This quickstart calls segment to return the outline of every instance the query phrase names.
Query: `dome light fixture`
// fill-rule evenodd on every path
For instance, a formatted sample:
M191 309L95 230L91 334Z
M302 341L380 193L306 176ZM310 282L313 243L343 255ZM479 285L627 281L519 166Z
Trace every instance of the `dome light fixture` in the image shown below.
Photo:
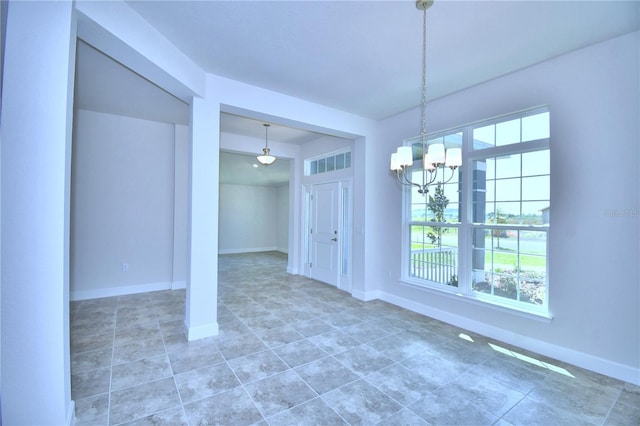
M263 154L258 156L257 155L257 160L262 164L267 166L273 164L277 159L276 157L270 154L270 150L268 147L268 129L271 124L265 123L263 125L265 128L265 146L263 149Z

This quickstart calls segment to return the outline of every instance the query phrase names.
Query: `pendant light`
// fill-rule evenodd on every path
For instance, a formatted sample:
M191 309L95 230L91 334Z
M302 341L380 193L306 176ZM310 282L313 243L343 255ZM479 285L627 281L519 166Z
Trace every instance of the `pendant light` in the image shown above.
M450 181L455 171L462 163L461 148L450 148L445 151L445 146L441 143L427 145L426 136L426 24L426 10L433 4L433 0L416 0L416 8L423 11L422 74L421 139L423 161L422 176L422 182L414 182L412 178L413 146L401 146L391 155L390 168L396 172L398 179L402 185L414 186L418 188L418 193L425 195L429 192L429 185L436 182L438 171L448 167L451 171L451 176L444 183Z
M262 164L267 166L272 164L276 161L276 157L270 154L270 150L268 147L268 129L271 124L265 123L263 125L265 128L265 146L263 149L263 154L258 156L257 155L257 160Z

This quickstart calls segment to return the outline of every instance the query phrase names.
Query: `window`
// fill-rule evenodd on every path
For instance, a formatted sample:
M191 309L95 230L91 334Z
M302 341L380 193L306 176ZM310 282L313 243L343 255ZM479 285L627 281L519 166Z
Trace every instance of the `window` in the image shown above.
M351 166L351 154L350 150L345 152L341 152L316 159L308 160L305 163L305 175L309 176L319 174L350 168Z
M532 312L546 312L548 304L548 290L547 264L550 199L550 185L549 112L547 108L539 108L470 125L428 137L428 143L445 142L445 147L462 146L464 162L463 167L453 172L443 169L425 197L414 189L406 192L408 196L406 266L405 280L412 283L446 291L453 291L479 300ZM408 141L414 148L414 179L421 177L421 143L415 139Z

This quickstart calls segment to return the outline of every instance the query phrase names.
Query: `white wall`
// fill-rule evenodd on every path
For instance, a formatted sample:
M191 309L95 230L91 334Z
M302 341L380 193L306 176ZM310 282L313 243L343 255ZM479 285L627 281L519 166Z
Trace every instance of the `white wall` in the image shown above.
M277 250L288 254L289 228L289 185L282 185L277 188L277 211L276 215L277 231L277 239L276 246Z
M549 104L551 117L551 227L549 235L549 305L553 320L542 322L402 284L397 280L380 280L375 284L383 298L440 318L570 362L630 381L638 382L640 369L639 218L639 184L640 86L640 32L619 38L571 53L430 103L427 109L427 131L434 131L539 105ZM386 225L380 229L382 237L395 244L392 250L379 246L375 248L381 263L367 266L377 269L376 277L400 277L401 229L401 191L393 175L387 171L385 179L378 188L388 201L379 208L378 220ZM381 137L388 145L380 164L406 138L418 134L419 110L415 109L381 122ZM611 161L606 161L604 151L612 154ZM629 213L611 217L611 211Z
M220 184L219 238L219 253L236 253L277 250L278 246L281 221L278 216L280 210L279 195L279 187Z
M88 111L78 110L76 114L73 146L71 211L72 215L71 238L71 298L74 300L170 288L173 280L174 204L174 125ZM123 264L128 264L128 271L123 271Z
M173 277L172 288L182 288L186 287L188 254L187 244L188 238L188 205L189 199L188 195L189 187L189 130L188 126L175 125L174 156L175 161L174 186L174 212L173 235Z

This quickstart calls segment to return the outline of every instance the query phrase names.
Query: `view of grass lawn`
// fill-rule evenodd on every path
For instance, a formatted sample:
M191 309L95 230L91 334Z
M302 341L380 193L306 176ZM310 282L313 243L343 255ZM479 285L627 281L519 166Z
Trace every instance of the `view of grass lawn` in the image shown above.
M546 258L542 255L524 254L520 254L520 269L524 270L528 268L532 268L537 269L546 267ZM496 266L506 266L515 268L518 264L518 258L517 254L497 251L493 251L493 264ZM488 265L491 263L492 251L485 251L485 261Z
M485 239L485 262L490 265L493 257L494 266L514 267L518 266L517 242L515 238L500 237L500 247L494 247L493 251L491 250L492 244L492 238L489 234ZM520 269L532 268L537 269L546 267L546 241L542 239L526 239L520 238ZM457 247L457 229L453 228L447 228L447 232L442 234L442 246L445 251L449 247ZM420 238L414 238L411 244L411 250L429 250L436 249L439 247L432 244L419 242ZM493 243L496 244L495 237Z
M487 231L483 248L477 247L484 255L484 265L474 265L473 290L484 293L538 305L543 304L545 299L546 261L546 234L533 231L512 231L498 236ZM413 253L428 253L429 262L425 263L423 257L413 258L412 269L418 278L430 279L428 273L432 273L437 264L442 264L441 269L446 270L451 267L447 260L452 250L457 252L458 240L458 229L454 227L446 227L441 234L441 245L430 244L425 235L431 228L417 226L413 228L411 249ZM455 283L457 287L457 274ZM442 283L450 285L447 281Z

